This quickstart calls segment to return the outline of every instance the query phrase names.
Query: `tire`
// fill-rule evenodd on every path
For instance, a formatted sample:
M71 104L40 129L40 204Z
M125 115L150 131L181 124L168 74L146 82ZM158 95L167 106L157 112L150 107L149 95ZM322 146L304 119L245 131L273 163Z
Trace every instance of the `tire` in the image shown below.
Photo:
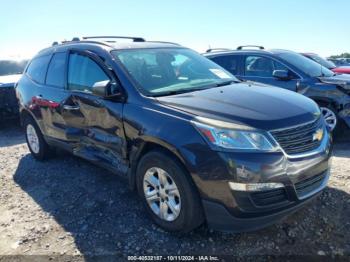
M33 118L29 117L27 117L24 122L24 128L27 145L30 151L34 158L40 161L46 160L50 157L52 153L52 149L50 147L46 142L43 137L41 131L36 123Z
M342 124L338 116L337 111L334 107L329 104L325 103L319 103L320 110L324 117L326 116L326 122L328 126L331 130L332 134L333 134L334 138L341 136L342 132ZM335 121L335 125L334 127L331 125L334 125L334 120Z
M183 233L189 232L202 224L204 220L203 211L199 195L188 173L184 169L177 159L165 151L160 150L156 150L150 152L143 156L138 165L136 173L136 181L137 189L147 212L155 223L162 228L167 231ZM152 185L158 184L158 200L155 200L151 206L146 198L146 192L151 195L149 192L156 192L154 187L149 183L145 181L153 180ZM164 174L167 177L163 193L161 187L162 179L164 183ZM161 205L168 211L162 216L160 209ZM159 214L156 214L157 206L159 207ZM167 188L171 191L166 194ZM159 178L157 183L155 176ZM165 201L161 202L165 197ZM155 175L150 176L151 173ZM173 209L170 208L172 205Z

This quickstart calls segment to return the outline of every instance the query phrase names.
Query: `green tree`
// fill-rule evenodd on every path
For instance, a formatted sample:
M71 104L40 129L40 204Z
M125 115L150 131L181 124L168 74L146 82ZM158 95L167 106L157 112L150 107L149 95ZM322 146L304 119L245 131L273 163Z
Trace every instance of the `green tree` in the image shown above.
M331 58L335 58L333 59L340 58L350 58L350 53L343 53L339 55L333 55L329 57Z

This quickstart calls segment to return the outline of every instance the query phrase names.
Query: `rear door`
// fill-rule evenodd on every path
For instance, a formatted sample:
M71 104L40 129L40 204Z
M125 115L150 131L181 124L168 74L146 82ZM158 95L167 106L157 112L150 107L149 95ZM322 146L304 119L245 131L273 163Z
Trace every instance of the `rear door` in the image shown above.
M296 91L297 85L299 78L293 71L283 64L278 61L267 56L257 55L245 55L243 62L243 73L241 77L242 79L247 80L258 82L279 87L293 91ZM273 74L274 70L283 70L287 71L291 78L287 80L282 80L274 77Z
M70 94L65 89L65 83L64 78L65 74L66 52L59 52L51 55L45 55L32 60L26 72L26 73L34 84L31 88L35 89L33 93L34 95L31 99L30 109L35 116L46 137L66 141L64 132L65 124L64 120L61 115L61 106Z
M107 167L111 167L115 170L122 173L126 173L126 143L124 134L123 121L122 117L123 113L123 103L105 99L92 93L92 88L97 82L108 81L118 82L115 75L107 69L102 59L94 53L86 51L70 50L68 57L67 80L67 90L70 94L69 98L65 102L62 109L62 116L66 125L66 137L71 141L75 143L73 151L75 154L96 162Z

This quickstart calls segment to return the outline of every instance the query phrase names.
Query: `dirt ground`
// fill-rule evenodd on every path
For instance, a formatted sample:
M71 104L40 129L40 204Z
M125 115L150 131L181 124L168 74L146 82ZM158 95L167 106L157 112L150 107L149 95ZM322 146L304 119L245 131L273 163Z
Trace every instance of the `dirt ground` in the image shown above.
M28 151L21 129L14 123L0 124L0 260L8 255L31 255L34 260L63 257L86 259L92 256L163 255L167 254L176 255L200 254L245 256L266 255L301 255L350 257L350 142L344 142L336 145L334 153L332 172L328 188L316 199L299 211L275 225L253 233L233 234L215 232L204 226L187 235L179 235L165 232L154 225L146 215L140 201L134 192L129 191L124 181L112 174L83 160L61 152L56 157L44 162L35 161Z

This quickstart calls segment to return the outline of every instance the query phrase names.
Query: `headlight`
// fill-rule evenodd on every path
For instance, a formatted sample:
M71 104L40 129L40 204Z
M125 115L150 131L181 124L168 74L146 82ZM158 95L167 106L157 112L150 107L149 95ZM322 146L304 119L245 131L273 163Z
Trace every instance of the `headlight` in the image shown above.
M276 151L276 148L266 137L262 132L257 131L249 130L249 128L244 126L238 126L234 124L223 122L221 126L225 128L212 125L210 125L195 121L191 121L197 129L204 137L212 147L227 149L244 150L272 151ZM222 121L212 120L213 124L219 124ZM241 128L241 130L230 128L230 126L235 127ZM210 121L205 121L207 123Z

